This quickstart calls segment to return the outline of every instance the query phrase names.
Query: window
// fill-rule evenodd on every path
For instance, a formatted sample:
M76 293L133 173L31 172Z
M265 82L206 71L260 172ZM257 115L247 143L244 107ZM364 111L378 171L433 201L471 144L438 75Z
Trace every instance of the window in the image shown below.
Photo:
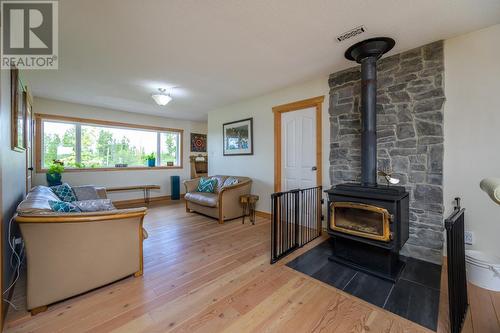
M44 116L37 116L39 132L41 133L39 154L40 169L46 169L56 159L63 161L66 168L85 169L100 169L135 167L147 167L146 155L153 153L156 155L156 167L182 167L181 154L182 130L130 125L118 123L104 123L88 120L74 120L70 118L49 116Z
M64 161L67 167L75 167L76 163L76 125L74 124L48 122L44 122L43 131L44 129L43 142L43 165L46 166L50 165L52 161L56 159Z

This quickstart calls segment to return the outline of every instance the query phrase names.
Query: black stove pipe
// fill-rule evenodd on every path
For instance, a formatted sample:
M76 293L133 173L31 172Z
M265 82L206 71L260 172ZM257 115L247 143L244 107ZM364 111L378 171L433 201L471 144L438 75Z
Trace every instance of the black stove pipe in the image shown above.
M377 123L376 107L377 103L377 62L380 57L391 49L395 44L394 39L381 37L377 38L368 39L355 44L346 51L345 56L348 60L353 60L361 64L361 123L362 127L361 150L361 161L362 177L361 182L363 186L377 186L377 135L376 131Z
M376 68L377 57L371 57L367 57L361 60L361 122L362 126L361 149L362 154L361 165L362 170L361 181L364 186L377 186L377 135L376 131L377 121L376 107L377 85L377 66Z

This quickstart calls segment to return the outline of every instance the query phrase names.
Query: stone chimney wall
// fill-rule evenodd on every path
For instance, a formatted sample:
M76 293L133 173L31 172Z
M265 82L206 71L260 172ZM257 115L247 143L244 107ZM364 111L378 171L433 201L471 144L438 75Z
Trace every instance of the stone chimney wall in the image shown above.
M400 254L438 263L441 263L443 240L443 139L444 73L443 42L439 41L406 52L381 59L378 63L377 124L378 170L392 171L395 178L399 178L410 194L410 237ZM360 66L329 75L330 105L329 111L331 131L330 146L330 177L332 185L347 182L359 182L361 173L360 155L361 133L360 101ZM387 184L384 178L379 178L379 185Z

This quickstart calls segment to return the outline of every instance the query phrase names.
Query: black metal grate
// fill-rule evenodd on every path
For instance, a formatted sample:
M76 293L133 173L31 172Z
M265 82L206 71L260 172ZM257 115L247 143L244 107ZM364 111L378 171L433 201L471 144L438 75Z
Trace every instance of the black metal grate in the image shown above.
M448 281L450 331L453 333L459 333L463 325L468 307L467 282L466 276L465 261L464 226L464 215L465 209L460 208L460 198L456 198L456 206L449 218L445 220L445 225L447 237L447 259Z
M322 186L305 189L298 189L285 192L278 192L271 195L272 202L271 259L271 263L277 262L278 260L321 235L322 213Z

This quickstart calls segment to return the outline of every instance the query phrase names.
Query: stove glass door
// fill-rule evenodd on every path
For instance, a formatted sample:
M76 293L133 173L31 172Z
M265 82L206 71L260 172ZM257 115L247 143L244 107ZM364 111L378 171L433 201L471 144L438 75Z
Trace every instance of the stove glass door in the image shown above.
M390 213L384 208L360 203L348 202L333 202L330 207L331 211L331 216L330 227L335 231L341 232L361 237L387 242L391 240L390 225Z

